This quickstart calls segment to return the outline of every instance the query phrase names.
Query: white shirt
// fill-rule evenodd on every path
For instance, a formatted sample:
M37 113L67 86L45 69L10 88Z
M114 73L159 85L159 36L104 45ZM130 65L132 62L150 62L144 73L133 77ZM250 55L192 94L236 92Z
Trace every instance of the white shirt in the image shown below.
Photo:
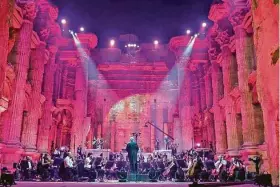
M223 166L227 165L227 161L225 160L218 160L215 164L216 169L217 168L221 165L225 165Z
M91 169L92 165L91 167L90 161L91 163L91 159L92 158L88 157L85 159L84 168Z
M28 161L28 169L32 169L32 166L30 161Z
M73 168L73 161L68 155L64 160L65 169L66 168Z

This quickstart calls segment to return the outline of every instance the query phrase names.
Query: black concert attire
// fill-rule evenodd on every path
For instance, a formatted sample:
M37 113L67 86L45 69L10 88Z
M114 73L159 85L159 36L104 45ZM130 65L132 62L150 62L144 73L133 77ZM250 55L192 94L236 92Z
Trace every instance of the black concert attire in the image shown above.
M22 160L20 164L22 175L23 173L23 179L26 180L30 180L32 177L33 171L32 171L34 166L32 161L30 160Z
M130 168L131 172L135 173L136 171L137 173L137 155L139 148L137 144L138 143L133 142L129 142L127 145L126 150L128 152L128 156L130 164Z

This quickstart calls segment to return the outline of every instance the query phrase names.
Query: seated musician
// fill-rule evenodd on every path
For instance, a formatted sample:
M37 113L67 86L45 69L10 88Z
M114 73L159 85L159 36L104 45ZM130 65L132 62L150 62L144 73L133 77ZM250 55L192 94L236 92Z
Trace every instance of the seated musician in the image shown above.
M243 164L238 158L234 157L232 160L231 166L230 169L230 174L234 177L232 178L236 181L243 181L245 178L245 171L244 167L245 168Z
M65 154L67 155L66 156L64 160L65 174L65 180L73 180L75 172L74 166L74 162L72 154L69 152Z
M50 174L49 170L52 163L52 162L49 155L47 154L45 154L42 159L41 162L42 168L41 173L42 171L41 176L42 180L48 180L50 176Z
M194 169L193 167L193 179L194 181L198 181L200 175L204 166L204 165L201 158L198 154L194 154L195 157L193 161L194 164L193 165Z
M23 161L22 159L20 164L23 175L24 180L30 180L32 177L33 171L33 167L34 167L33 163L31 159L31 157L27 156L23 159Z
M218 160L215 164L216 172L218 176L218 181L217 179L218 183L220 181L226 181L227 177L226 166L227 166L227 162L224 158L224 156L220 155L218 158Z

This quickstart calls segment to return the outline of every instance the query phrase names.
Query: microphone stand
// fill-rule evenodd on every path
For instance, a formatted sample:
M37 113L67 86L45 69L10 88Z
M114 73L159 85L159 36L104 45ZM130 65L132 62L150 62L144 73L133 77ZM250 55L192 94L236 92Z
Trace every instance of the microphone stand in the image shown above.
M155 125L151 122L150 123L149 121L145 123L145 127L148 127L147 123L148 124L149 124L162 133L168 137L172 140L174 141L174 138L168 134L166 133L161 129Z

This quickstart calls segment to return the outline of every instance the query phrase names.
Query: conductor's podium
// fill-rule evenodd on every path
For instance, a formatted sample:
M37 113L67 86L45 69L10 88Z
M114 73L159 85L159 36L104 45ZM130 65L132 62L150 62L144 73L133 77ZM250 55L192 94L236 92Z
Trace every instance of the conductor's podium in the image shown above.
M127 177L127 181L130 182L149 182L150 179L149 178L148 174L137 174L129 173Z

